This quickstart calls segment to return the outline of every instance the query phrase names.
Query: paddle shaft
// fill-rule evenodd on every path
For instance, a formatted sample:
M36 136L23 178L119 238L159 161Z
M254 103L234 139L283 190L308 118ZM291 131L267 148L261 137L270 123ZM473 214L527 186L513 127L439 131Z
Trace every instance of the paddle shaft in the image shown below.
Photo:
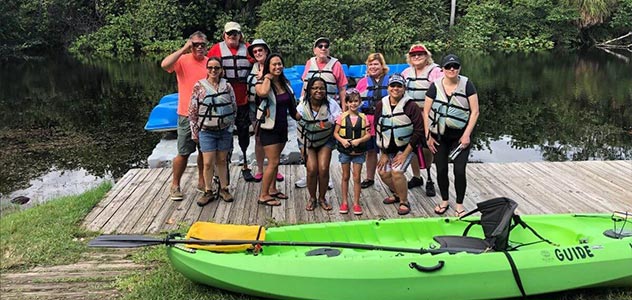
M144 236L124 235L102 235L89 242L88 246L95 247L122 248L148 246L162 244L168 245L183 244L212 245L241 245L245 244L267 246L323 247L352 249L382 251L424 254L430 253L435 254L456 250L454 249L433 249L413 248L395 247L367 244L336 242L314 242L292 241L270 241L248 240L211 240L181 239L171 238L161 239Z

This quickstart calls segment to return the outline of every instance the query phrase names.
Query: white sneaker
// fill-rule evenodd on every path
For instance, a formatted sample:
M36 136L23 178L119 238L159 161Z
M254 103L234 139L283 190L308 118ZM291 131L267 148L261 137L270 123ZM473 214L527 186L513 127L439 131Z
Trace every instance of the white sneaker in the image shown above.
M333 182L330 180L328 183L328 190L332 190L334 187Z
M295 182L295 187L298 188L305 188L307 185L306 177L303 177L301 178Z

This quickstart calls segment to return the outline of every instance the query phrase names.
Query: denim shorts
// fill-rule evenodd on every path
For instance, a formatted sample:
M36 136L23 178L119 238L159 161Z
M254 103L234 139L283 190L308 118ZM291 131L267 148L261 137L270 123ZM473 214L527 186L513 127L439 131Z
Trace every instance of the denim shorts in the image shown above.
M366 160L366 153L359 155L351 155L343 153L339 153L339 162L342 164L354 163L355 164L363 164Z
M177 146L178 154L182 156L187 156L196 151L197 147L196 143L192 140L191 133L190 123L188 117L178 116L177 135Z
M199 139L200 148L201 152L222 151L229 151L233 146L233 135L231 131L227 127L227 129L215 131L205 130L201 130L198 135Z
M412 157L416 154L412 151L406 158L402 165L398 166L397 168L393 168L392 166L392 162L394 158L397 154L402 153L401 150L400 152L394 153L384 153L384 155L388 155L388 162L384 167L384 171L389 172L397 172L404 173L410 164L412 159Z

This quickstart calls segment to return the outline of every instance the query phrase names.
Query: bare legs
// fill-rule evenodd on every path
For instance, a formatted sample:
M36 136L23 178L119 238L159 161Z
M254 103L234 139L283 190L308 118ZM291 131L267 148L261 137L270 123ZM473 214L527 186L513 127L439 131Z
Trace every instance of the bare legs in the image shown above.
M326 201L325 196L328 189L329 175L329 167L331 159L331 155L332 149L326 146L323 146L318 149L307 148L307 182L308 190L311 199L316 199L316 192L318 187L318 201Z
M268 163L264 171L259 199L261 201L265 201L272 205L278 205L279 201L277 200L268 200L272 198L270 195L271 192L274 193L278 191L276 187L276 181L275 177L278 172L278 168L280 161L280 155L286 143L280 143L264 146L263 148L265 155L268 159Z

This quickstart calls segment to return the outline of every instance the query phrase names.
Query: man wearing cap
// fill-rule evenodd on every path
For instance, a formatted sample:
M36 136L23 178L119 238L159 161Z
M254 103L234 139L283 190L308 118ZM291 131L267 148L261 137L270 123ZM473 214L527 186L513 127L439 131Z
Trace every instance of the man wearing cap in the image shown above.
M206 68L206 64L208 59L205 55L207 47L207 38L205 34L199 31L195 31L189 38L183 47L172 53L163 59L160 66L166 71L170 73L174 71L176 72L178 86L178 106L177 110L178 118L177 139L178 149L178 153L173 160L173 175L170 196L171 200L178 201L183 200L183 196L180 186L180 181L185 170L189 155L195 152L197 148L196 142L191 139L191 131L188 117L188 110L194 85L199 80L206 77L207 73ZM201 153L198 153L197 161L198 169L198 190L204 191L203 163Z
M315 40L314 45L313 52L315 56L309 59L306 63L304 72L302 76L304 83L301 93L302 98L304 95L308 80L314 77L320 77L325 80L327 87L327 96L337 99L342 109L346 111L345 98L345 92L348 81L341 64L336 58L330 56L330 40L325 37L320 37ZM306 176L295 182L295 187L303 188L307 186ZM334 187L331 181L328 186L331 190ZM301 143L299 140L299 149L302 149Z
M375 105L374 123L376 134L376 143L380 149L380 157L377 164L377 169L381 179L395 194L384 199L383 204L398 204L397 210L399 215L406 215L411 211L407 196L408 191L405 173L417 147L425 143L423 127L423 113L420 107L415 104L411 97L406 94L405 79L399 74L393 74L388 81L388 95Z
M234 90L237 104L237 114L235 122L238 137L238 141L244 157L244 162L242 172L245 179L252 180L252 175L248 167L246 153L248 147L250 142L249 128L250 124L247 85L246 81L254 60L248 53L247 48L250 45L244 42L241 26L237 23L232 21L225 24L223 34L223 41L213 45L206 55L209 57L217 57L221 58L225 77L232 86Z

